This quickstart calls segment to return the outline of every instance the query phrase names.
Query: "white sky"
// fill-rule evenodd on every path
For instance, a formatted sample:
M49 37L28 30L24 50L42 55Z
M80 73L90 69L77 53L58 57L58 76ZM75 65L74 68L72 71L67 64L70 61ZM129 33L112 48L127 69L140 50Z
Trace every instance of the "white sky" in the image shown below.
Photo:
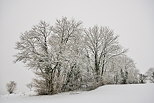
M25 88L25 84L29 83L34 76L32 72L21 63L14 64L13 61L14 60L13 56L17 52L14 48L15 46L15 42L19 40L20 33L30 29L34 25L38 24L40 20L44 20L50 23L50 24L54 24L56 19L65 16L69 18L73 18L83 21L83 25L87 27L92 26L96 24L103 26L108 26L115 31L116 34L120 36L119 38L120 44L124 47L129 49L128 54L135 61L137 69L138 69L143 73L147 71L150 67L154 67L153 61L154 61L154 29L154 0L0 0L0 93L6 93L5 86L8 81L13 80L17 82L18 87L18 91L24 91L26 87Z

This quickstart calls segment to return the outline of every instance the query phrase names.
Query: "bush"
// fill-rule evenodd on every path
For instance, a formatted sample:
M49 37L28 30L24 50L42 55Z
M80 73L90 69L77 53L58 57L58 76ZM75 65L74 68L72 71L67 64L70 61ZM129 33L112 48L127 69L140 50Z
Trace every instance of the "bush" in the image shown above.
M16 89L16 85L15 81L11 81L8 83L7 83L6 87L7 85L7 90L9 93L10 94L14 93L15 89Z

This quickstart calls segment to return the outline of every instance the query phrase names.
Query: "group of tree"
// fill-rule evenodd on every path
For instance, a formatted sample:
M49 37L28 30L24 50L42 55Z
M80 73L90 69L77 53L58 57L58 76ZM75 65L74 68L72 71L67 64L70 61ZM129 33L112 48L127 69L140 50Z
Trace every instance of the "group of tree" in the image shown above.
M154 83L154 68L150 68L145 74L140 74L136 68L136 72L134 73L129 73L130 75L135 74L135 76L130 76L128 80L128 72L125 72L125 76L124 73L122 70L117 72L117 70L114 75L114 77L111 72L110 70L108 73L109 74L105 76L107 77L103 80L107 79L105 80L107 81L103 83L110 84L125 84L140 83L148 83L146 82ZM15 81L11 81L5 86L7 86L7 90L9 93L10 94L14 93L16 89L17 83ZM30 83L29 83L26 85L29 90L32 91L32 90L34 86L33 87L33 82L32 82ZM85 81L82 81L82 83L84 82L86 87L87 84L88 85L87 81L89 80L85 80ZM86 88L85 88L87 90L95 89L93 87L92 88L90 87ZM91 75L87 75L86 79L89 76ZM113 76L109 76L110 74ZM82 90L84 90L84 87L83 89L82 87ZM91 85L92 86L94 85L95 84ZM119 76L118 74L119 72ZM75 83L74 85L76 85ZM92 81L91 82L92 84Z
M87 28L83 27L82 21L69 20L65 17L60 18L62 19L58 19L54 25L50 25L44 21L42 21L37 25L33 26L31 30L25 32L20 36L20 40L16 44L16 48L19 52L15 55L16 59L15 62L21 61L28 67L36 74L37 78L33 79L33 87L35 87L35 91L39 94L46 94L48 95L57 93L62 92L77 90L89 90L97 88L99 86L107 84L122 84L135 83L139 83L139 73L135 66L135 62L124 53L128 50L122 48L118 41L118 36L108 27L103 27L95 26Z

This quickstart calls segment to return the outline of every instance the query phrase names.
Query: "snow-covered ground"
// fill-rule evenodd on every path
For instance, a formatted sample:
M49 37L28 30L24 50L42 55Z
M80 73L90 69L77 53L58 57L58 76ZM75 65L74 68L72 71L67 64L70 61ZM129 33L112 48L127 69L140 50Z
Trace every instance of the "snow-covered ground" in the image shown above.
M0 96L0 103L154 103L154 84L150 84L140 84L122 85L107 85L100 87L95 90L84 92L75 92L63 93L50 96L32 96L27 94L25 95L21 94L3 95Z

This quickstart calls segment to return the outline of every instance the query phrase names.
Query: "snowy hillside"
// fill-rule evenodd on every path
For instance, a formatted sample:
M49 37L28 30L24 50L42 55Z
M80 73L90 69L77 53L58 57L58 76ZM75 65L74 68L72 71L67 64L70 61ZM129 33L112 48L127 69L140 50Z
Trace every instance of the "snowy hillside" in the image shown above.
M0 96L0 103L50 103L86 103L84 102L89 103L154 103L154 84L132 84L130 85L108 85L100 87L97 89L92 91L84 92L74 92L58 94L50 96L34 96L17 94L11 95L6 95Z

